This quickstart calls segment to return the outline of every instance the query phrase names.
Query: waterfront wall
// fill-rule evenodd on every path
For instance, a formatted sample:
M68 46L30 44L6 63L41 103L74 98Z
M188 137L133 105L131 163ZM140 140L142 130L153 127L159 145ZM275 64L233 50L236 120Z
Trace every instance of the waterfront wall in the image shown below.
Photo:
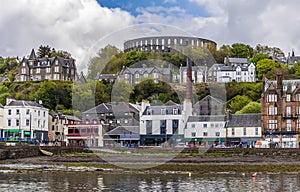
M7 146L3 147L0 147L0 160L9 159L17 159L21 158L34 157L43 155L40 151L38 146ZM42 149L49 151L57 155L65 153L78 152L84 152L84 148L82 147L71 147L43 146Z

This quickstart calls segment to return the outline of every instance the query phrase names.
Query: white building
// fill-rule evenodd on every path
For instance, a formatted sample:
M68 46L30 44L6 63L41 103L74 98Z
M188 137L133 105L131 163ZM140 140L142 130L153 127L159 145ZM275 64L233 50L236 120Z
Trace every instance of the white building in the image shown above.
M184 135L185 141L189 143L190 146L197 145L195 146L205 145L206 147L210 145L215 143L224 142L226 137L225 120L225 115L203 115L199 116L189 116Z
M243 65L233 65L231 66L223 64L215 64L209 69L208 73L208 77L211 81L222 82L222 83L234 81L239 82L255 82L256 80L256 68L254 64L255 63L251 63L247 66Z
M182 105L177 104L169 102L167 104L159 106L152 106L142 103L142 107L140 121L140 146L147 145L151 145L155 146L164 144L167 141L169 145L175 145L178 143L183 141L184 128L183 111Z
M226 126L227 132L227 136L226 140L228 144L236 145L240 144L249 145L255 145L256 141L261 140L262 138L261 118L261 114L230 114L228 123Z
M206 82L207 74L207 67L205 66L192 66L192 82L195 83L199 83ZM180 82L181 84L185 84L187 81L187 67L180 67Z
M31 138L35 138L41 141L48 141L48 109L37 103L32 101L17 100L11 99L7 99L7 103L4 107L3 124L3 128L1 131L1 137L10 140L18 140L19 137L23 140L27 140Z

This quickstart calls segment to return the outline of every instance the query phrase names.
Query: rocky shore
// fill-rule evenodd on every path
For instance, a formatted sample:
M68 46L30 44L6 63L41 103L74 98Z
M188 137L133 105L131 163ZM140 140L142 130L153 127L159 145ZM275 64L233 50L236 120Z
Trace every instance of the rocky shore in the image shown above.
M198 155L194 156L186 154L181 154L176 156L160 154L141 154L119 153L81 153L77 154L68 154L49 156L41 156L28 158L4 160L0 161L0 169L3 169L3 165L12 164L22 165L16 167L21 170L23 165L32 165L59 166L63 165L69 167L95 167L91 170L98 170L113 172L111 171L125 172L132 171L137 172L154 171L158 172L175 171L191 172L199 174L222 172L284 172L300 172L300 157L272 156L263 156L249 155L245 156L233 155L208 155L210 156L202 155Z

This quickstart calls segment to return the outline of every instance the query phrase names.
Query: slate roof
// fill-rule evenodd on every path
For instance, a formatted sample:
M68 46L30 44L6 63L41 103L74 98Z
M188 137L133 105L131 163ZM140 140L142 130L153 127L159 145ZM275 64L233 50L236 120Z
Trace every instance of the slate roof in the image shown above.
M247 58L228 58L229 63L232 63L245 64L249 63L249 59Z
M37 103L33 101L18 100L14 100L12 101L8 104L5 106L33 106L37 107L46 108L40 104Z
M206 66L192 66L192 71L205 71L206 70ZM188 68L186 66L184 67L180 67L180 71L184 71Z
M289 91L294 91L297 87L299 83L300 85L300 79L296 79L292 80L284 80L282 81L283 87L283 92L285 92L289 89L291 90ZM265 84L265 86L264 90L267 91L271 85L272 84L275 86L273 87L277 87L277 81L275 80L269 81L271 80L267 80Z
M142 75L143 74L148 73L148 74L156 72L158 72L165 75L170 75L171 73L171 69L169 68L163 68L153 67L149 67L133 68L127 67L123 69L120 74L127 74L125 73L133 74L137 74L137 73Z
M188 122L209 122L224 121L225 123L226 117L225 115L224 115L201 115L197 116L189 116L188 118Z
M138 107L133 104L129 103L121 102L117 102L119 103L105 103L99 104L99 105L84 112L82 113L85 114L99 114L112 113L115 115L121 115L127 112L139 113L139 111Z
M228 123L227 127L261 127L261 114L231 114L230 117L230 119Z
M173 111L174 109L178 109L178 113L175 115L181 115L182 113L182 109L183 109L182 105L173 105L169 106L164 105L160 106L147 106L143 112L143 115L162 115L161 110L164 109L166 110L166 115L173 115ZM150 114L148 113L150 110Z
M79 122L81 121L78 117L69 115L59 114L53 112L49 112L48 114L53 117L57 117L58 115L59 119L65 119L66 117L67 120L71 120Z
M118 74L98 74L95 78L95 80L101 80L112 79L116 79L118 76Z
M139 126L119 126L110 131L104 134L105 135L115 135L130 134L139 134Z

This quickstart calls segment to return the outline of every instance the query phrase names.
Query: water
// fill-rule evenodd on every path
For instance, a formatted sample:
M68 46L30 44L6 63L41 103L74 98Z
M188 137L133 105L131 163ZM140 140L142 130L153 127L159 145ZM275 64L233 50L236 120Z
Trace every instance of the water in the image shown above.
M300 173L290 174L273 174L259 175L255 178L252 178L250 174L243 176L239 174L225 174L227 173L214 174L196 175L194 174L190 176L186 173L146 174L121 173L123 174L113 173L89 172L62 172L56 173L48 171L38 171L34 172L25 172L21 173L15 172L0 172L0 191L40 191L44 192L51 191L55 192L70 191L74 192L79 191L164 191L211 191L216 192L221 191L246 191L244 192L253 191L257 192L262 191L280 192L283 191L300 191Z

